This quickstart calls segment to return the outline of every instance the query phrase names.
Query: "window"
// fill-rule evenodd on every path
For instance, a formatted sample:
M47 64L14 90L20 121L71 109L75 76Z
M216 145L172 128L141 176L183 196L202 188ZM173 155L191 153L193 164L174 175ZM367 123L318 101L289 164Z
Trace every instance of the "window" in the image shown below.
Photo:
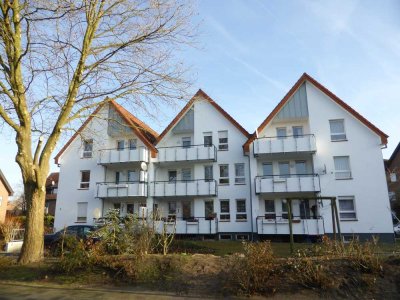
M190 181L192 179L191 176L191 169L182 169L182 181Z
M397 174L395 173L390 173L390 182L396 182L397 180Z
M129 149L132 150L136 150L137 148L137 139L130 139L129 142Z
M138 213L140 218L146 218L147 216L147 204L145 203L139 203L139 208Z
M118 140L117 143L117 149L118 151L122 151L124 148L124 140Z
M177 171L175 170L170 170L172 171L168 171L168 181L171 182L176 182L177 178Z
M351 179L351 173L349 160L349 156L335 156L334 158L335 174L335 178L338 179Z
M336 120L329 120L330 125L331 141L342 141L346 140L346 136L344 124L344 120L343 119L340 119Z
M222 150L223 151L228 150L228 131L219 131L218 133L218 137L219 141L218 150Z
M245 178L244 163L239 163L235 164L235 184L245 184Z
M220 200L220 221L230 221L230 207L229 200Z
M207 166L204 166L204 177L206 181L212 181L213 179L213 166L211 165Z
M298 138L303 136L303 127L301 126L293 126L292 129L294 138Z
M286 127L282 127L280 128L276 128L277 137L278 139L282 139L286 138L287 134L286 131Z
M306 175L307 173L306 162L304 161L297 161L295 162L296 170L296 174L299 175Z
M185 148L190 148L191 146L191 137L182 137L182 147Z
M87 220L87 212L88 202L78 202L77 205L77 222L86 222Z
M90 158L92 157L93 147L93 139L88 139L90 140L84 140L83 145L83 158Z
M208 219L214 219L214 201L210 200L211 201L205 201L205 218Z
M219 184L229 184L229 165L219 165L220 173Z
M236 202L236 221L243 221L247 220L246 205L246 200L244 199L237 199Z
M275 204L275 200L265 200L265 219L275 219L276 217Z
M290 177L290 172L289 163L287 162L279 162L279 172L280 178L286 178Z
M134 214L134 204L132 203L128 204L127 205L127 214Z
M120 173L118 170L115 174L115 182L117 185L120 181Z
M267 176L268 177L273 176L273 168L272 163L263 163L262 167L263 169L263 176Z
M176 218L176 202L174 201L170 201L172 202L168 202L168 220L175 220Z
M204 137L204 146L212 146L212 133L210 132L205 132L207 133L203 133Z
M281 201L282 207L281 206L282 211L282 219L288 219L288 204L287 200L283 200Z
M121 208L121 203L115 203L114 202L113 207L115 210L119 210L120 212Z
M90 171L86 170L87 171L81 171L81 177L80 188L83 189L87 189L89 188L90 178Z
M134 182L138 181L139 177L138 179L138 172L136 171L130 171L132 170L128 171L128 182Z
M353 196L340 196L342 197L338 197L339 207L339 211L340 219L343 220L356 220L355 200Z

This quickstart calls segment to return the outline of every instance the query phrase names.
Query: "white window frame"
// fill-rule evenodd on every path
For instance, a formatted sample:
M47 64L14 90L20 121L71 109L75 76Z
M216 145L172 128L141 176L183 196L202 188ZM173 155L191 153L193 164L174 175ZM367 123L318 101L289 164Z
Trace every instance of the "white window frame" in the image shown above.
M219 167L219 185L229 185L229 164L220 164ZM226 167L227 169L227 176L221 176L221 167Z
M192 145L192 138L190 137L182 137L182 147L185 148L190 148Z
M125 141L123 140L119 140L115 141L117 142L117 150L119 151L123 151L125 147ZM120 143L122 143L122 148L120 147Z
M92 158L93 154L93 139L87 139L83 141L83 149L82 158ZM88 149L90 150L87 150Z
M203 142L205 147L209 147L213 145L213 139L212 132L204 132L203 135ZM206 138L211 138L211 143L206 142Z
M137 148L137 140L136 138L134 139L129 139L128 144L129 150L136 150Z
M338 204L337 202L339 212L339 216L341 221L357 221L356 200L355 202L355 196L338 196ZM351 200L353 204L353 209L342 209L340 206L340 202L343 201L348 201ZM342 216L345 214L354 214L354 217L346 217Z
M221 151L228 151L229 149L229 142L228 131L226 130L222 131L218 131L218 150ZM223 136L227 135L226 136L226 137Z
M205 181L210 181L214 180L213 167L213 165L205 165L204 168L204 177ZM207 178L207 171L205 171L209 168L211 169L211 173L208 175L211 175L211 177Z
M171 183L176 183L178 174L177 170L168 170L168 182ZM170 172L175 172L175 174L176 174L174 179L170 179L173 177L170 176Z
M290 173L291 169L290 166L290 162L288 161L283 161L278 163L279 174L279 178L288 178L292 175ZM284 166L282 165L287 165L288 167L288 173L286 174L282 174L281 166Z
M275 200L264 199L264 204L265 216L264 214L265 219L270 220L275 220L276 218L276 209ZM266 202L273 203L273 210L268 210L267 208L269 207L265 204L268 203Z
M285 139L287 136L287 128L285 127L277 127L276 130L276 138L279 139ZM279 132L280 130L284 130L285 131L285 135L280 135Z
M139 176L138 171L134 170L128 170L127 173L127 181L130 182L135 182L139 181L138 178L139 180ZM132 174L136 175L135 176L135 179L134 177L132 181Z
M78 189L89 189L90 185L90 170L81 170L80 173L80 186L79 184L80 188ZM82 181L83 177L83 174L84 172L88 172L89 174L89 181Z
M331 141L335 142L340 141L347 141L347 137L346 132L345 123L344 119L331 119L333 120L329 120L330 129ZM343 127L343 132L332 132L332 124L336 122L341 122Z
M176 220L177 208L177 202L175 201L169 201L168 204L168 220Z
M335 156L333 157L335 172L335 179L338 180L343 180L352 179L352 175L350 161L350 157L348 156ZM335 168L337 167L336 163L336 159L340 159L341 158L346 158L347 160L348 165L348 169L338 170Z
M292 126L292 131L294 139L295 138L300 138L304 136L304 130L303 126ZM299 129L301 130L301 134L295 134L295 130L296 130Z
M191 181L192 179L192 170L189 168L185 168L181 170L181 180L184 181ZM189 175L188 178L185 178L186 175Z
M245 180L245 164L243 163L235 163L235 184L238 185L244 185L246 183ZM240 169L237 168L240 167L243 173L242 175L237 173L239 173Z
M88 202L77 202L77 223L86 223L87 221L87 220ZM81 205L81 210L80 208Z
M264 177L272 177L273 175L273 166L272 162L264 162L262 165L262 172ZM264 166L266 165L270 165L271 167L271 174L267 175L269 174L265 174L264 170L265 172Z
M247 214L246 203L246 199L236 199L236 221L239 222L243 222L247 221ZM244 208L242 204L241 203L239 207L239 202L244 202Z
M229 222L230 220L230 203L229 199L221 199L219 200L220 204L220 220L218 221L225 222ZM227 203L228 205L228 211L223 211L222 206L223 203Z

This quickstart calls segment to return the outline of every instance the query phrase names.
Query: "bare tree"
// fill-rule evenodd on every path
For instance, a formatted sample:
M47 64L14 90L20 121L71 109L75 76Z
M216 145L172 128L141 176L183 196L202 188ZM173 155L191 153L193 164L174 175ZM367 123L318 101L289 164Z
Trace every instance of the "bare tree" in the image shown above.
M177 54L182 47L189 44L193 39L192 12L186 1L172 0L24 0L0 0L0 120L15 134L17 146L16 161L21 169L27 207L27 226L19 262L24 263L39 261L43 256L43 222L46 178L49 170L50 158L63 130L72 126L76 120L89 116L98 105L108 101L109 97L126 99L133 106L152 111L162 103L170 103L183 97L188 85L184 75L186 71Z

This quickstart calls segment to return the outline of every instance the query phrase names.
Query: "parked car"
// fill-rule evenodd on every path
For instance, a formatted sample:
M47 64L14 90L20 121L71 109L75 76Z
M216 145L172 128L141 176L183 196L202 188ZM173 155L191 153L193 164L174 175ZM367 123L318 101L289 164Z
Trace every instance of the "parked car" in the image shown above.
M400 222L395 225L394 226L394 232L397 238L398 237L400 236Z
M64 233L69 236L73 236L79 239L87 240L89 238L95 241L99 240L98 239L97 237L92 237L93 232L95 232L97 228L95 226L85 225L73 225L65 228L53 234L46 234L44 237L44 246L48 248L55 246L61 240Z

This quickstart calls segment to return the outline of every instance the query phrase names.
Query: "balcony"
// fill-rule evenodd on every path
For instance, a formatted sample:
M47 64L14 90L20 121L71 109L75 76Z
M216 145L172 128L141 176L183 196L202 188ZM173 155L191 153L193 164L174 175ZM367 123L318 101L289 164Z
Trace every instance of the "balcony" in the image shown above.
M173 147L161 147L157 148L158 152L158 163L178 162L193 161L216 161L217 157L217 148L213 145L207 145L202 144L202 145L179 146Z
M217 185L216 180L212 180L198 179L199 180L175 181L157 181L151 182L151 196L156 197L168 197L191 196L217 196Z
M293 174L289 175L283 175L261 176L255 176L255 190L256 194L275 194L284 196L285 194L293 196L296 196L296 194L305 196L307 194L313 194L320 191L320 182L318 174Z
M115 164L122 163L130 163L149 162L149 152L147 148L143 147L139 147L135 149L126 148L118 149L107 149L99 150L98 164L103 165Z
M257 224L257 233L261 235L290 235L288 220L278 216L274 219L268 219L263 216L258 216L256 220ZM302 219L298 216L293 216L292 229L294 235L322 235L325 233L324 229L323 218L309 219Z
M255 157L266 155L275 155L291 153L316 153L316 142L315 137L312 133L307 135L294 136L276 137L264 137L258 138L254 141L253 146L253 152Z
M135 197L147 197L147 189L148 187L146 182L139 181L135 182L121 182L117 183L113 182L101 182L97 183L97 198L112 198Z
M175 234L216 234L218 231L218 221L216 218L212 219L207 219L203 217L194 217L189 220L184 220L180 218L173 220L164 220L154 221L154 226L155 230L159 233L163 230L171 233L175 231Z

